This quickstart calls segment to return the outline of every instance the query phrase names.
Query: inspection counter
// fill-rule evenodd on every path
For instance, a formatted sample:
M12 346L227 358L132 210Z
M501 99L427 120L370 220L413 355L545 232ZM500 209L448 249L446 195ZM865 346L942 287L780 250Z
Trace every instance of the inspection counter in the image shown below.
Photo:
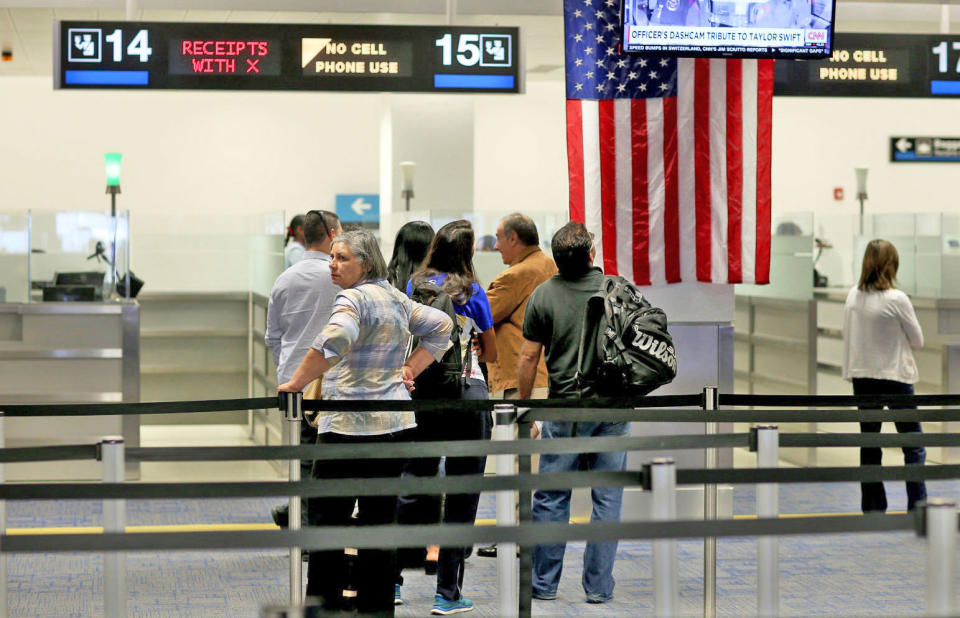
M140 398L140 308L136 301L101 302L0 303L0 404L45 403L91 403L138 402ZM122 435L128 447L139 447L139 416L86 416L82 417L4 418L5 447L69 444L91 444L108 435ZM97 479L101 477L100 462L77 461L6 465L7 480L34 480ZM127 478L139 476L137 464L127 464Z

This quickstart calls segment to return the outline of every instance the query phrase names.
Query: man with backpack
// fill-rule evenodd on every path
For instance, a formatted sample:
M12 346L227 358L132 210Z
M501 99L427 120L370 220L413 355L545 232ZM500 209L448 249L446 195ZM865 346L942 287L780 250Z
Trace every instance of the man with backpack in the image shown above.
M529 398L534 386L540 357L544 352L549 376L549 398L574 398L598 394L594 392L582 392L578 374L578 356L588 300L597 294L606 280L603 272L592 264L595 254L592 237L582 223L570 222L557 231L552 240L551 247L559 273L536 288L527 304L522 333L524 339L518 363L518 385L520 399ZM603 603L613 598L614 581L612 573L618 541L586 543L582 582L588 603ZM535 546L533 556L533 597L542 600L556 600L566 543ZM624 470L626 462L626 452L541 454L540 473L569 472L585 468L591 470ZM626 436L629 424L622 422L548 422L543 423L540 434L543 439L577 437ZM533 520L543 522L569 522L571 489L537 490L533 497ZM620 521L622 488L596 488L592 489L593 511L591 521Z

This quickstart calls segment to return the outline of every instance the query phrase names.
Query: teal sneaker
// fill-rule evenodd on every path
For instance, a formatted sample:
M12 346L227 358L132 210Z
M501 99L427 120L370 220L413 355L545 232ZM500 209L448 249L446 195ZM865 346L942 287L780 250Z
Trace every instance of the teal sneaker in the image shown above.
M401 588L400 584L395 584L395 590L394 605L396 606L403 605L403 600L401 594Z
M447 615L471 611L474 609L474 603L470 600L464 597L454 601L450 601L437 594L435 598L431 614L436 615Z

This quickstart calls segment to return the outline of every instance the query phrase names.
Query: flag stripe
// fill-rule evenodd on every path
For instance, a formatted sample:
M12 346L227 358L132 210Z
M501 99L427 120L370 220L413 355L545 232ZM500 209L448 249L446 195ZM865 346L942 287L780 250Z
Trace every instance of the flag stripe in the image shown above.
M617 204L616 185L616 147L614 113L614 100L606 99L598 102L599 108L599 135L601 179L601 220L603 255L603 265L605 273L613 275L618 274L617 263L616 238L616 208Z
M567 136L569 188L570 219L573 221L584 222L584 172L582 126L581 100L567 100L566 106L567 116Z
M614 103L615 113L616 165L615 237L616 247L616 267L618 274L629 280L634 280L633 263L633 236L632 179L632 154L631 99L616 99Z
M664 233L665 276L668 283L673 283L681 281L680 261L680 248L679 219L677 155L677 107L675 98L665 98L663 102L663 157L665 192L663 235Z
M648 133L646 107L646 100L634 99L630 101L631 148L632 214L633 280L639 285L650 285L650 263L649 254L650 246L648 178Z
M677 132L678 202L679 236L683 241L680 247L681 279L685 281L696 281L697 276L696 253L696 201L694 115L694 93L695 61L691 58L680 58L678 62L677 91Z
M694 82L694 164L695 180L696 248L697 280L709 282L711 278L711 227L710 170L711 160L710 139L710 60L697 58L694 62L695 67Z
M582 130L583 144L584 178L584 223L588 229L599 235L602 231L601 224L601 188L599 131L599 109L597 101L585 101L581 104L583 124ZM604 264L602 239L598 237L595 246L595 263L599 265Z
M722 59L710 59L710 69L710 146L710 282L721 283L727 279L727 206L726 145L727 141L725 117L726 93L726 71L727 61Z
M646 108L648 139L647 161L649 180L648 192L649 198L649 244L647 256L650 264L650 276L652 285L666 283L666 276L664 242L664 227L666 191L664 173L664 99L646 99Z
M740 60L728 60L726 68L727 73L726 108L727 212L728 216L727 227L727 260L728 264L727 281L731 283L742 282L741 252L742 184L742 99L742 69Z
M757 149L758 153L757 176L756 237L757 241L756 254L756 283L761 284L769 283L771 227L771 159L773 71L774 64L772 60L758 61L758 72Z
M749 60L742 63L742 142L741 146L742 160L742 196L741 249L742 283L755 283L756 243L756 202L757 144L757 60Z

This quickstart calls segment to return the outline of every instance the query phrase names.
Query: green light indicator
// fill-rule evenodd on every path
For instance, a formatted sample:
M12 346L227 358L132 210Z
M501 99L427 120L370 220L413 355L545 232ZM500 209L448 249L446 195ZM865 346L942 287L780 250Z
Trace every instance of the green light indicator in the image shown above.
M119 187L122 153L107 153L104 155L106 178L108 187Z

